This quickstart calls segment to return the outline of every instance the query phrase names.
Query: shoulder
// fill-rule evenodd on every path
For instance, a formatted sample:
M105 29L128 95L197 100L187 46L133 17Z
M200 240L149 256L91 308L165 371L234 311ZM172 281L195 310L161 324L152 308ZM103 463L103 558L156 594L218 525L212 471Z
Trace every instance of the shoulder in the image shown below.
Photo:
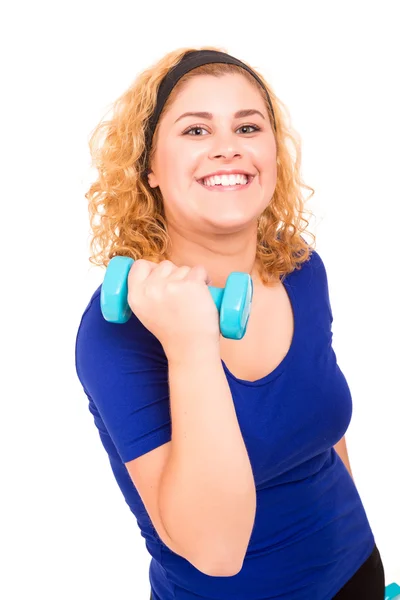
M98 335L108 336L121 339L126 338L146 341L156 341L155 336L147 329L143 325L134 313L126 323L112 323L106 320L103 316L101 308L101 284L93 293L86 307L83 311L79 325L78 332L83 328L88 329L92 329Z
M318 281L326 282L326 277L327 277L325 265L321 254L315 249L309 245L307 241L303 238L308 247L308 257L302 262L298 262L295 270L290 273L290 277L293 282L297 281L299 285L315 283Z
M333 320L329 294L328 278L323 258L317 250L308 245L309 250L309 254L308 258L298 265L296 269L289 274L287 284L292 288L303 305L308 310L318 311L326 307L327 313L331 322Z
M308 264L308 277L307 277L309 294L317 299L317 305L320 309L325 306L329 315L330 323L332 323L333 319L327 272L322 256L314 249L310 249L311 253L307 262Z
M311 246L303 236L301 236L302 240L304 241L308 248L309 254L308 258L302 264L309 267L309 268L316 269L324 268L324 264L321 256L319 252L315 248Z
M108 322L103 316L100 302L101 286L99 286L92 295L81 317L76 335L75 350L75 355L77 367L83 369L85 365L103 364L104 367L110 368L111 363L115 369L116 363L121 367L128 364L146 369L150 364L162 367L166 365L166 357L161 344L158 340L140 321L133 313L127 322L122 324Z
M326 277L326 268L323 259L321 255L316 249L310 248L310 255L308 261L310 270L314 276L318 276L324 278Z
M312 249L310 258L309 258L311 274L312 280L320 285L326 291L328 287L328 280L327 271L324 260L320 253L316 249Z

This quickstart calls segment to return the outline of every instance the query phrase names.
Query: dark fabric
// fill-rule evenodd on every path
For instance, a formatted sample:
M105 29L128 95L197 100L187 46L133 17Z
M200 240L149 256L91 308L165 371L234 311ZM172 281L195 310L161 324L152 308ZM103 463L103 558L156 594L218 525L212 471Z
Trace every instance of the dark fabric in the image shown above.
M373 552L353 576L331 600L384 600L385 592L385 578L384 569L380 554L376 544Z
M385 578L384 569L380 554L376 544L373 552L353 576L338 593L331 600L384 600L385 594ZM150 600L154 600L151 591L150 596Z

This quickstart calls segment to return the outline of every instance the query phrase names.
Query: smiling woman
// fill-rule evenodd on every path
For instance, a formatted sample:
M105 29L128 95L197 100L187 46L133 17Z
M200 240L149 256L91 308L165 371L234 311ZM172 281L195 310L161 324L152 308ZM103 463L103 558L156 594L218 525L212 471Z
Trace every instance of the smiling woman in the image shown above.
M117 482L139 526L151 556L150 579L153 600L255 600L271 598L313 600L382 600L384 587L383 566L363 504L352 479L344 439L352 414L352 395L332 349L332 312L324 261L303 237L307 225L302 188L314 191L300 179L300 142L285 122L283 106L263 77L243 62L215 48L187 49L173 51L140 75L116 103L113 119L99 125L91 140L91 151L100 175L87 192L93 236L91 262L107 266L113 256L122 255L134 259L127 283L127 298L134 315L124 325L107 322L100 311L100 287L94 293L82 316L76 343L77 372ZM251 275L254 291L246 336L239 340L221 338L217 311L206 286L224 287L229 275L237 270Z
M256 234L260 215L268 210L276 188L277 178L277 154L274 130L268 118L264 99L254 83L236 72L229 72L219 76L204 74L180 81L180 90L167 100L154 136L154 144L147 175L149 186L161 193L172 250L168 258L176 265L205 263L215 287L224 287L227 273L217 261L193 251L206 238L214 253L223 242L226 249L230 246L235 253L235 268L240 271L253 272L254 249L248 238ZM209 111L184 110L188 107L207 106ZM190 238L181 235L182 229L191 231ZM215 202L215 192L220 192L219 196L222 201Z
M90 141L93 163L102 175L91 186L86 196L89 201L89 214L92 231L90 263L107 266L114 255L125 255L134 259L143 258L157 262L168 259L178 264L205 263L209 269L211 257L199 256L192 262L190 254L179 260L173 243L174 221L167 223L169 210L176 217L178 189L184 184L184 194L190 189L189 202L194 202L195 182L221 170L248 173L255 179L250 186L259 197L258 206L262 211L257 215L255 208L247 214L247 228L257 235L255 271L264 283L276 282L310 257L309 246L301 235L308 223L302 188L315 191L301 180L300 147L297 134L287 127L284 117L285 108L261 75L240 60L219 62L217 49L204 47L209 61L189 70L182 68L183 63L197 59L198 51L184 49L169 53L155 66L144 71L132 86L115 103L115 114L112 120L101 123L95 130ZM213 217L210 210L204 214L204 202L211 198L201 186L203 203L192 203L190 221L184 223L195 236L200 223L208 228L209 244L223 238L225 243L244 235L235 233L235 216L232 211L219 216L225 218L224 231L207 221ZM194 153L204 157L205 150L217 144L230 145L235 137L246 153L246 144L257 162L263 161L262 169L252 162L250 156L240 156L240 149L226 148L228 155L217 148L215 157L196 165ZM249 272L253 270L254 256L242 258L241 254L230 261L237 269ZM193 171L162 168L160 154L175 166L177 153L180 162L188 152L186 166ZM214 285L225 285L220 270L212 275ZM161 152L157 153L162 130L168 130L168 135L161 138ZM158 183L160 178L168 183L163 191ZM232 269L228 263L224 269L226 277ZM230 194L218 198L232 200Z

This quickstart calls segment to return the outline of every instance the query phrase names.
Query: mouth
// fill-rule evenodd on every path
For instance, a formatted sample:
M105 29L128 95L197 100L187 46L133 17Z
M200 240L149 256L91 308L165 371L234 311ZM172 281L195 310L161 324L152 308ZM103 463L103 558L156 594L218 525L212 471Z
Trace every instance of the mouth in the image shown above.
M239 183L231 185L216 184L212 185L208 184L207 186L203 179L196 180L200 185L207 190L213 192L220 192L239 191L247 189L251 184L255 177L254 175L247 175L246 178L247 179L246 183Z

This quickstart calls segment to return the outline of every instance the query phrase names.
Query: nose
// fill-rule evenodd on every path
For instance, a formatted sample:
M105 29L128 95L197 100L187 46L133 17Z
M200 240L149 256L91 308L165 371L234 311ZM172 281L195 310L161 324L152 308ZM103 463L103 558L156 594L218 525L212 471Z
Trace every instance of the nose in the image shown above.
M236 157L240 157L242 154L239 147L240 143L238 136L233 133L221 133L215 135L212 145L210 149L210 158L213 159L220 158L224 158L227 160L231 160Z

